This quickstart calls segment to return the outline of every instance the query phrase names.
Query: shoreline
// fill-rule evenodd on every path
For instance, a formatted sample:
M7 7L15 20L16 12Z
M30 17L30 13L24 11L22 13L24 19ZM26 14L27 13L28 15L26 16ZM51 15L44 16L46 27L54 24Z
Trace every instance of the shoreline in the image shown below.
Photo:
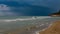
M50 27L43 31L39 32L39 34L60 34L60 26L59 28L60 24L60 20L56 21L50 26Z

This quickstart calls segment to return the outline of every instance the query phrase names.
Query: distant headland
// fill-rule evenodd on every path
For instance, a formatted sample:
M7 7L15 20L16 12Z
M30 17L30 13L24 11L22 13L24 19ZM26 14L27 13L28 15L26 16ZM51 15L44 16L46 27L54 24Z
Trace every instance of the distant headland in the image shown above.
M60 16L60 9L58 12L50 14L49 16Z

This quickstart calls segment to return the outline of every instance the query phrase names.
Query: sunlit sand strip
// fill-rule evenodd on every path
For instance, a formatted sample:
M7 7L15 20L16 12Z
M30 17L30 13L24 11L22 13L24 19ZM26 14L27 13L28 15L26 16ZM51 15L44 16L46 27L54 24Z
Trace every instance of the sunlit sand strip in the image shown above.
M35 32L34 34L41 34L38 32L44 31L48 28L44 28L46 29L40 30ZM45 24L41 24L40 26L44 26ZM49 24L47 23L46 23L47 26ZM52 25L51 23L49 27Z
M52 24L54 25L49 26L46 30L40 32L40 34L60 34L60 20L56 21Z
M42 31L44 31L52 26L53 23L50 23L50 24L48 27L41 30L40 29L40 33ZM44 23L46 24L41 24L40 26L48 25L49 23ZM54 20L53 22L55 22Z
M52 26L52 22L48 27L43 29L39 31L39 34L40 34L41 31L44 31ZM45 24L48 25L48 23Z

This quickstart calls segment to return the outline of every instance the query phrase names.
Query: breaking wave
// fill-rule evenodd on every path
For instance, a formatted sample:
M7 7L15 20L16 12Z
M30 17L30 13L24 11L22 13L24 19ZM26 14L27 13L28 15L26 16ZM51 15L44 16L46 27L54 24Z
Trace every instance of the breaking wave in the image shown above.
M52 18L50 17L33 17L31 18L22 18L10 19L6 19L0 20L0 21L4 22L8 22L17 21L23 21L32 20L41 19L48 18Z

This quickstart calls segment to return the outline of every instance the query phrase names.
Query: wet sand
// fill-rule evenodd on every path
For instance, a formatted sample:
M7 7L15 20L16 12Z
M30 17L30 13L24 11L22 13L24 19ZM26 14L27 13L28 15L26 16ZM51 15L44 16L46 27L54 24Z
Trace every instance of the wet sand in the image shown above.
M30 34L34 33L35 30L38 29L35 25L31 25L31 26L20 28L15 29L13 30L7 31L4 33L9 34Z
M60 34L60 20L56 21L49 27L45 30L40 32L40 34Z

